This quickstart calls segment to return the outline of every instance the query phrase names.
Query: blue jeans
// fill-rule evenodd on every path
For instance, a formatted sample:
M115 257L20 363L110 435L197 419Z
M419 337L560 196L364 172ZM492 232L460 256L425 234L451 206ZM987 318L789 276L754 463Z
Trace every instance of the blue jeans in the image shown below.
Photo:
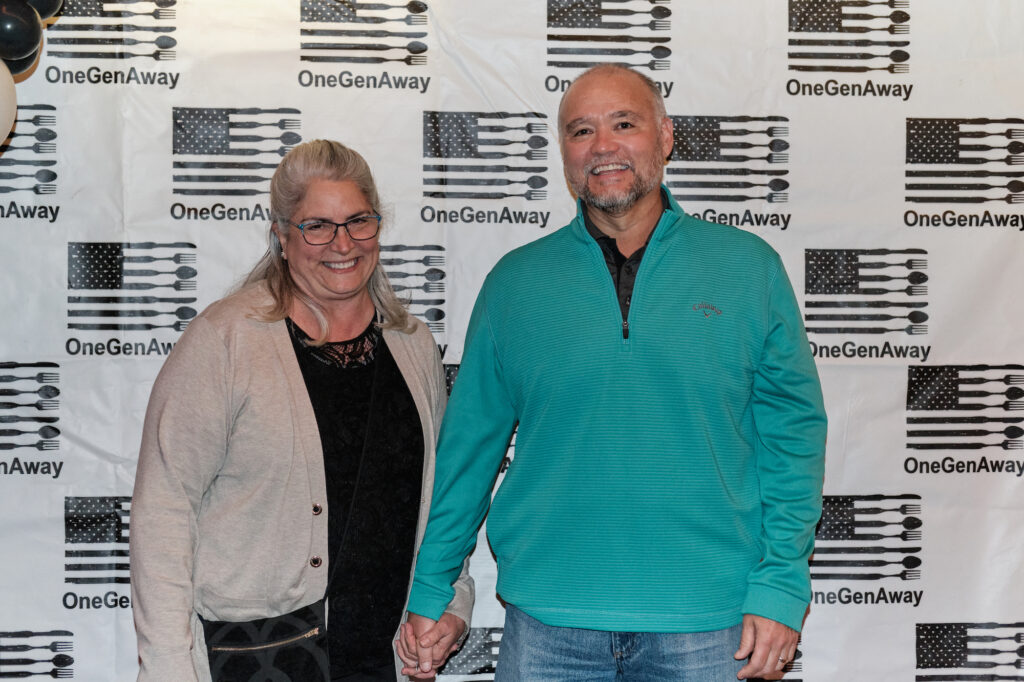
M505 626L501 641L495 682L734 682L745 661L734 660L733 655L739 646L741 625L718 631L691 633L644 633L616 632L547 626L510 604L506 607Z

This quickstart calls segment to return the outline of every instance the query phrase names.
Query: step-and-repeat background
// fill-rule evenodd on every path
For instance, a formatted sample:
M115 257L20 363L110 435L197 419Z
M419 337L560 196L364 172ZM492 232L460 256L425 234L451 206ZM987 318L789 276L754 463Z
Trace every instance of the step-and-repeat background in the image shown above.
M554 118L561 92L581 69L604 60L632 64L658 82L675 126L675 147L665 182L688 212L757 233L781 252L794 283L822 378L830 418L824 512L812 565L813 604L789 680L1024 680L1024 595L1020 586L1024 561L1024 309L1021 298L1024 174L1023 5L1013 0L534 0L387 0L379 3L338 0L67 0L63 13L49 25L40 62L17 89L18 123L0 158L1 330L0 345L0 671L96 681L133 680L136 667L128 572L131 495L142 419L152 381L189 319L231 287L265 249L269 177L285 150L300 141L326 136L353 145L370 160L388 206L382 258L413 312L431 325L452 378L456 375L470 308L486 271L504 252L562 227L575 211L561 173ZM494 564L483 541L472 563L479 594L471 639L441 679L491 680L504 614L494 592Z

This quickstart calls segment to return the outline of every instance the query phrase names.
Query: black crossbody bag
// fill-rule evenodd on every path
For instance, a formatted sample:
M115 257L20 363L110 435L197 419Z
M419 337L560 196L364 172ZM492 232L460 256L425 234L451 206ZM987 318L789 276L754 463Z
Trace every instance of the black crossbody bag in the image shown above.
M213 682L330 682L330 663L327 642L326 613L326 597L287 614L244 622L208 621L200 616L207 648L211 674ZM379 363L375 363L367 420L354 488L338 553L342 554L359 487L376 400ZM332 565L328 585L332 582L338 562Z

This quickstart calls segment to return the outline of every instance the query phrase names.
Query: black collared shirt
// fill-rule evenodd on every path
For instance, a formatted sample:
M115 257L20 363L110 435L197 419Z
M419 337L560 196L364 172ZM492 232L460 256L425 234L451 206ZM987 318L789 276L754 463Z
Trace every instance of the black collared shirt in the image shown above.
M652 227L645 244L639 248L627 258L619 250L615 239L601 232L593 222L585 208L583 215L585 226L588 232L597 242L601 248L607 266L616 290L623 321L627 320L632 295L636 278L644 252L656 225ZM661 195L663 210L669 210L669 201L663 189Z

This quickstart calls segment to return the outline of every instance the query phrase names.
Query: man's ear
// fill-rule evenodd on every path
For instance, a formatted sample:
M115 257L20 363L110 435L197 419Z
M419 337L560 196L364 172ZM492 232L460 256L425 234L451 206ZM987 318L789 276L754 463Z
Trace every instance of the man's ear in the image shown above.
M674 127L671 118L665 116L661 123L661 139L663 155L666 163L670 160L673 152L674 142Z

